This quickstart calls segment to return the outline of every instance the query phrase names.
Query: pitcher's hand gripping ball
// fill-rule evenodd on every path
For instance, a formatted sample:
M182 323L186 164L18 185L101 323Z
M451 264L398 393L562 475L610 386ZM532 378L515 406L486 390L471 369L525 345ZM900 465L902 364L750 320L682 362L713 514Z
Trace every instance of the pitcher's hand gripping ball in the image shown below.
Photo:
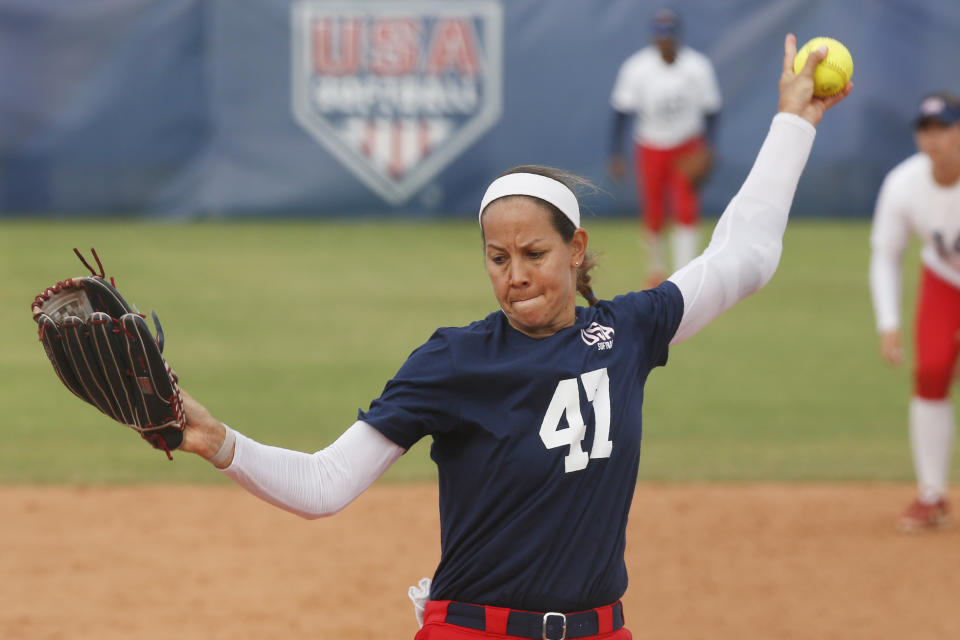
M93 270L78 250L73 250L93 275L63 280L48 288L35 298L31 308L45 352L61 382L74 394L114 420L135 430L154 447L164 451L172 459L170 452L181 445L186 421L176 375L163 357L163 332L155 312L152 315L158 338L152 336L142 315L117 291L112 277L108 283L99 256L93 251L100 273Z
M816 67L814 75L814 96L825 97L837 94L842 91L852 77L854 67L852 57L848 49L841 43L834 39L826 37L816 37L807 42L798 50L793 63L793 72L798 74L807 61L809 54L822 46L826 45L828 49L827 57Z

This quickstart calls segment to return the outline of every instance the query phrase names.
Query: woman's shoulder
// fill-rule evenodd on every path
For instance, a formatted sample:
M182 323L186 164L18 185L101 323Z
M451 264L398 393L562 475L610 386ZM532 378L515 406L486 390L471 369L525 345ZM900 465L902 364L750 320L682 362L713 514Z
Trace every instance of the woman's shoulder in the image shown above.
M482 340L501 329L503 318L502 312L496 311L483 318L462 326L442 326L436 329L428 340L423 346L431 345L434 349L445 348L450 348L463 342Z
M886 178L891 181L907 180L911 180L919 176L927 176L931 170L931 165L929 157L923 153L918 152L903 160L891 169Z
M676 315L682 315L683 309L682 293L674 283L668 280L653 288L620 294L608 299L602 299L593 307L588 308L591 313L584 317L587 322L596 321L604 325L603 318L612 322L617 319L626 320L637 326L653 324Z
M682 296L678 287L672 281L666 280L655 287L647 289L629 292L617 295L611 298L598 301L596 308L609 309L627 308L631 309L646 308L679 300L682 304Z
M648 66L657 60L659 53L655 46L650 45L642 48L634 52L623 61L622 66L632 68Z
M705 66L712 66L712 63L710 59L705 53L684 44L679 50L678 57L683 63Z
M401 369L402 372L429 370L452 372L460 363L472 361L484 353L490 336L497 332L498 320L498 313L493 313L486 317L464 326L442 326L434 330L428 339L411 352Z

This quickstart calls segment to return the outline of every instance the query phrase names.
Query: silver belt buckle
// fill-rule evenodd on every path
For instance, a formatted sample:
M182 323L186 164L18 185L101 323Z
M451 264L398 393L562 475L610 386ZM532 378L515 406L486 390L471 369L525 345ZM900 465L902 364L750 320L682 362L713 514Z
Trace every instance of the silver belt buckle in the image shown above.
M542 636L544 640L566 640L567 623L565 614L554 612L548 612L543 615ZM559 616L562 620L562 630L560 638L548 638L547 633L547 627L549 616Z

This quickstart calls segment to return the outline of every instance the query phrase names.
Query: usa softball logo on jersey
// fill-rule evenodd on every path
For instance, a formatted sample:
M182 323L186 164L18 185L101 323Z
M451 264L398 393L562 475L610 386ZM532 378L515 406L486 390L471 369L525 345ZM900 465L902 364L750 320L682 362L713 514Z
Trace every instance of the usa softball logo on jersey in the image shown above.
M604 326L593 321L587 328L581 330L581 337L585 344L589 346L597 345L598 350L606 350L612 348L613 342L613 336L615 332L613 328Z
M332 1L304 0L292 4L292 109L297 122L370 188L391 204L402 204L468 148L499 119L502 111L502 9L496 0L453 2Z

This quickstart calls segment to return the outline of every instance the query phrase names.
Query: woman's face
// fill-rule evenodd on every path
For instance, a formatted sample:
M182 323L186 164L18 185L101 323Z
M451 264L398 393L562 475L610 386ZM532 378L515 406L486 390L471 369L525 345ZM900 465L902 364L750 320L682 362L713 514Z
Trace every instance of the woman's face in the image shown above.
M578 228L568 244L553 225L551 212L537 200L523 196L509 196L493 201L485 210L482 221L486 267L497 299L512 327L533 338L547 337L575 323L576 271L583 259L587 243L587 233Z
M934 121L930 121L915 130L915 139L918 149L930 157L934 167L938 167L951 164L955 164L960 156L960 124L947 125Z
M654 41L661 54L664 61L671 63L676 59L677 53L677 41L672 37L657 37Z

